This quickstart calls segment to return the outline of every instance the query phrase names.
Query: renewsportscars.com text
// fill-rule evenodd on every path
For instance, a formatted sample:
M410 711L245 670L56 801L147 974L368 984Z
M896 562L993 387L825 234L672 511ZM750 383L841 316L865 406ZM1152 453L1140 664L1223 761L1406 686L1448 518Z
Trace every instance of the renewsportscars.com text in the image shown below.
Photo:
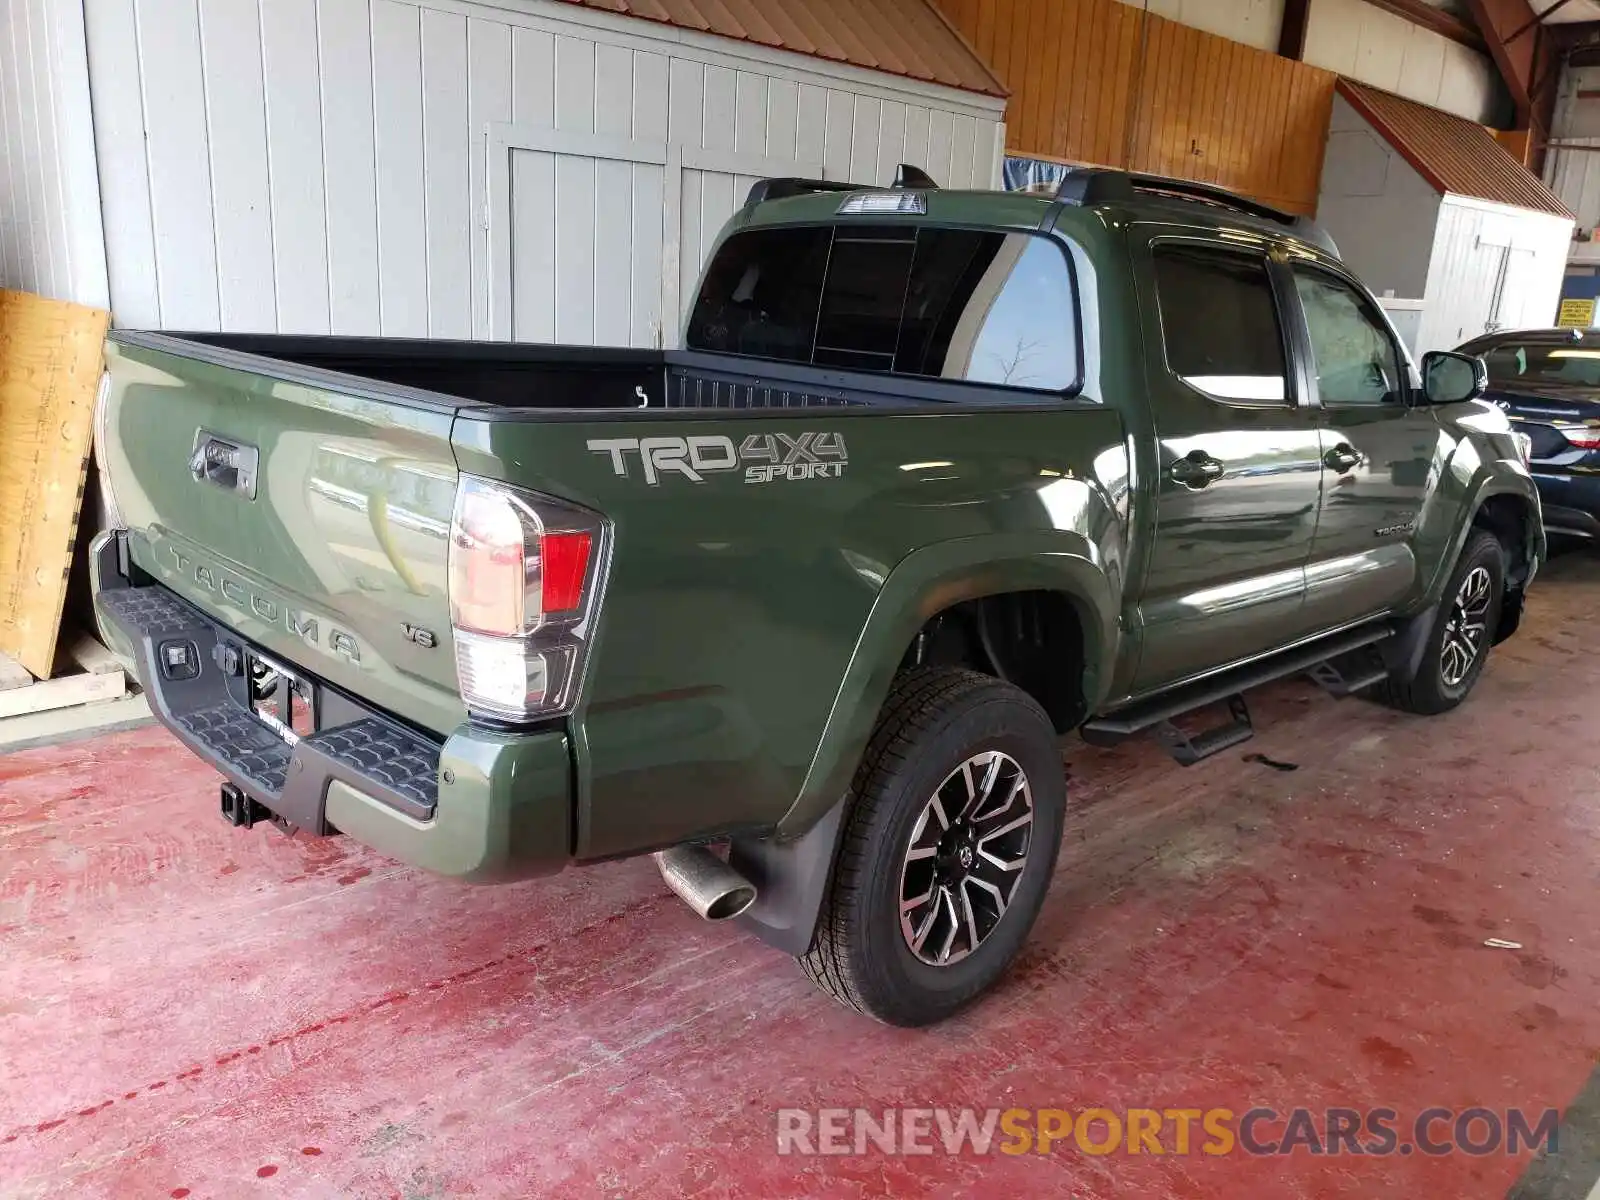
M1239 1112L1225 1108L1082 1108L902 1108L873 1110L862 1108L779 1109L776 1114L776 1151L781 1155L959 1155L1080 1153L1090 1155L1364 1155L1516 1155L1557 1148L1558 1110L1429 1107L1409 1117L1387 1107L1276 1110L1259 1106Z

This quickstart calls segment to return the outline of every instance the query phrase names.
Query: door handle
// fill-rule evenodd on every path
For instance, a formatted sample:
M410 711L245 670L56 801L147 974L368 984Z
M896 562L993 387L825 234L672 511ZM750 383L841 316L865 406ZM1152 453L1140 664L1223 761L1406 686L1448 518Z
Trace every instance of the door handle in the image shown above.
M1323 456L1323 463L1329 468L1341 474L1346 473L1362 463L1364 457L1347 443L1341 443L1327 451Z
M1203 488L1223 476L1226 468L1221 461L1210 456L1205 451L1196 449L1173 463L1169 470L1170 477L1183 486L1196 490Z

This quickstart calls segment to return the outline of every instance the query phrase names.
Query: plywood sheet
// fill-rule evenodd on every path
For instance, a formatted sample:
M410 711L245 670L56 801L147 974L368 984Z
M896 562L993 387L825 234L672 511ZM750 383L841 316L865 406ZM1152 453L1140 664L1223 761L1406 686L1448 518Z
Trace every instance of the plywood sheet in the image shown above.
M110 315L106 312L14 291L0 290L0 648L42 679L51 674L86 475L96 393L102 370L103 343Z

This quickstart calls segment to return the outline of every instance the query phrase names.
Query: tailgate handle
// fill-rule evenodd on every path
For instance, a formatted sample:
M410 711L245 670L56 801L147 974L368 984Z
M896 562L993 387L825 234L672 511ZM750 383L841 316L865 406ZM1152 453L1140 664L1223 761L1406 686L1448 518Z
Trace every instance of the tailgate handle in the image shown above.
M209 484L227 491L239 493L251 500L255 499L258 458L258 452L255 447L221 437L206 430L197 430L194 449L189 462L190 471L195 481Z

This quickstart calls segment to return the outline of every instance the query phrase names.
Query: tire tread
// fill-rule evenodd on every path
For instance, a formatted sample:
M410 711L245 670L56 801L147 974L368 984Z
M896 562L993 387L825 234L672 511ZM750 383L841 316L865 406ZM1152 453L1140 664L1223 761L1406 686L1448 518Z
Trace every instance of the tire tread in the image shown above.
M1010 688L997 678L962 668L913 668L896 679L851 785L852 801L834 871L810 948L798 958L801 968L814 985L848 1007L868 1015L880 1016L866 1000L848 949L859 940L852 916L860 908L851 901L866 884L864 873L873 814L891 800L884 794L900 768L907 764L919 740L932 732L953 704L970 693L990 688Z
M1402 711L1422 715L1434 715L1453 707L1455 702L1447 702L1438 692L1433 679L1432 652L1424 658L1423 669L1414 675L1393 674L1374 689L1375 697L1387 705ZM1501 552L1500 542L1492 533L1480 529L1469 536L1447 583L1441 605L1441 620L1460 583L1464 566L1478 557L1480 551L1492 546L1497 554Z

